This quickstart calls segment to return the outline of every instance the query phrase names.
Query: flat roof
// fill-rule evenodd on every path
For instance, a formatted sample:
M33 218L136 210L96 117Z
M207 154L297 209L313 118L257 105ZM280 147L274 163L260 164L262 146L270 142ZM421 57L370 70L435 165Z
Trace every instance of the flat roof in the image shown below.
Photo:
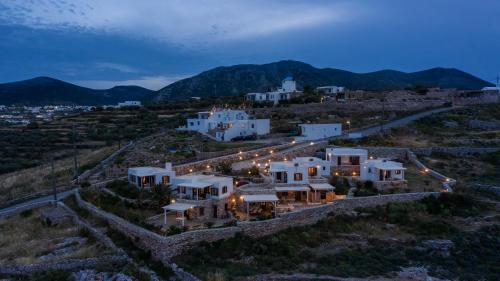
M132 172L137 176L147 176L152 175L158 173L163 173L172 172L172 170L168 170L163 168L155 167L132 167L134 168L129 168L128 171L129 173Z
M384 170L405 170L407 169L402 166L402 163L397 162L393 161L381 160L368 160L369 162L367 163L374 162L373 167Z
M276 186L275 189L278 192L297 191L308 191L311 189L307 186Z
M327 148L327 151L335 155L367 155L368 153L368 151L364 149L354 148Z
M176 211L185 211L194 207L195 207L195 205L184 203L175 203L161 207L165 210Z
M335 189L335 187L327 183L320 183L316 184L309 184L310 187L315 190L331 190Z
M195 181L193 182L187 182L176 184L179 186L195 188L203 188L208 187L212 185L212 183L204 182Z
M254 195L243 195L243 200L246 202L274 202L279 201L278 197L274 194L258 194Z

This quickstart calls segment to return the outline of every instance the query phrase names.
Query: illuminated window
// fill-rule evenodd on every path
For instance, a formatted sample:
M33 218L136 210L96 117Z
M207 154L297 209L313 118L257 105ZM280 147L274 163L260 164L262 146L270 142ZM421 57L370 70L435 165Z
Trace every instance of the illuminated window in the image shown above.
M302 173L294 173L294 180L297 181L302 181Z

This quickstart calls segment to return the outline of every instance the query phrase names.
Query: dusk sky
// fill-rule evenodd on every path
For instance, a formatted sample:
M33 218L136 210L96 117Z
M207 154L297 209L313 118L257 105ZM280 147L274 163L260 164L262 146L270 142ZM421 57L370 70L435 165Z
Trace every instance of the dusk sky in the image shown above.
M0 83L32 78L36 76L49 76L94 88L106 88L114 86L135 84L156 90L172 82L214 67L246 63L265 63L287 59L299 60L317 67L329 67L361 72L392 69L410 72L435 67L455 67L491 82L500 74L500 0L353 0L349 1L279 0L198 0L15 0L0 0Z

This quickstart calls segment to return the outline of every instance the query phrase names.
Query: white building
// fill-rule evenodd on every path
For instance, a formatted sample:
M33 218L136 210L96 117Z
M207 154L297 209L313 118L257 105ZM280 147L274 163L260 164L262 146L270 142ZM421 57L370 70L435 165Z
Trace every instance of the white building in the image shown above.
M164 206L164 224L167 224L168 212L176 212L175 219L184 225L186 219L194 220L199 219L204 219L217 218L224 219L230 217L230 208L229 201L230 197L233 192L233 178L210 175L195 174L193 175L185 175L176 177L173 181L172 187L176 192L176 199L172 200L171 204Z
M363 149L347 148L326 148L326 160L330 162L333 175L338 176L348 176L359 177L361 172L361 164L366 162L368 159L368 154L367 150Z
M336 188L329 184L324 176L330 176L330 162L314 157L297 157L291 161L275 162L271 162L270 167L270 173L276 194L282 204L303 202L304 203L324 203L331 202L334 197L334 189Z
M373 157L368 157L368 151L364 149L342 148L326 148L326 158L331 165L331 171L332 175L356 178L362 181L372 181L378 187L382 187L388 184L406 184L404 177L404 171L406 170L401 163L384 159L373 159Z
M481 91L486 92L496 92L500 93L500 87L498 86L494 87L485 87L481 89Z
M181 127L177 130L194 131L209 135L217 141L229 141L237 137L242 137L256 135L267 135L270 131L270 119L252 119L245 111L228 109L218 109L214 108L212 111L206 112L199 112L197 118L187 119L187 126Z
M316 88L317 91L325 94L334 96L339 93L341 93L345 91L345 87L337 86L322 86Z
M301 134L300 136L296 138L297 141L316 140L328 138L336 136L340 136L342 133L342 125L339 123L332 123L328 124L300 124L299 126Z
M387 182L404 181L404 172L407 168L404 168L402 163L397 162L384 159L373 159L367 161L363 168L361 172L361 179L364 181L383 182Z
M156 185L170 185L175 177L175 173L172 169L171 163L166 163L165 168L153 167L134 167L128 169L128 182L140 188L150 188Z
M269 171L272 178L273 183L302 184L309 184L311 179L317 179L323 176L330 176L330 162L314 157L296 157L291 161L271 162Z
M117 106L120 108L123 107L138 107L142 106L141 102L139 101L125 101L123 102L119 102Z
M268 101L272 102L276 104L281 100L287 100L291 99L295 95L301 94L297 90L296 85L296 81L294 81L292 77L287 77L282 80L282 86L274 91L267 92L263 93L248 93L246 96L246 100L256 102L261 102Z
M233 177L224 177L211 175L195 174L193 175L185 175L176 177L173 182L172 186L177 192L177 199L197 200L218 199L224 199L229 197L233 191Z

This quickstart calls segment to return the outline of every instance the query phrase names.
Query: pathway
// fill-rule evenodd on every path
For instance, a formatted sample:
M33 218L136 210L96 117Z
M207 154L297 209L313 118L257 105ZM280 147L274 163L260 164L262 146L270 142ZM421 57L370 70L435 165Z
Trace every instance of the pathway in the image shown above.
M53 202L53 195L43 196L38 198L27 201L10 206L0 210L0 217L12 214L13 213L17 213L27 209L36 208L36 207L49 204ZM57 199L60 200L65 198L70 195L74 194L74 192L78 189L76 188L70 190L62 192L57 193Z

